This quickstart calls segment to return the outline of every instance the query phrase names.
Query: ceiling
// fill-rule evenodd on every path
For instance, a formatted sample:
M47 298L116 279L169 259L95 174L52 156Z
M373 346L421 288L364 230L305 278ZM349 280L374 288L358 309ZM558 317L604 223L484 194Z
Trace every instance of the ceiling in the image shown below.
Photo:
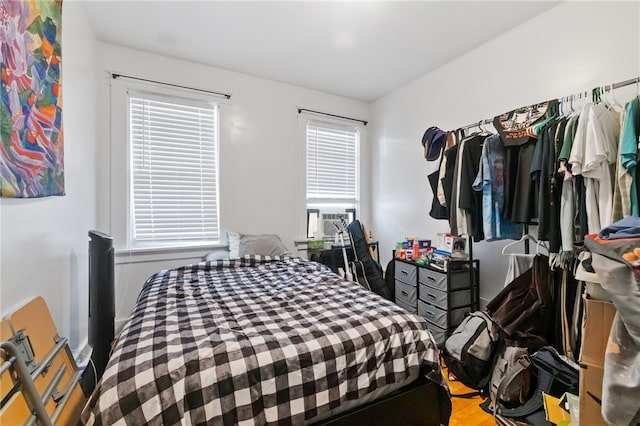
M85 0L83 4L98 40L172 57L201 63L365 101L372 101L417 78L558 4L545 1L412 1L326 1L113 1Z

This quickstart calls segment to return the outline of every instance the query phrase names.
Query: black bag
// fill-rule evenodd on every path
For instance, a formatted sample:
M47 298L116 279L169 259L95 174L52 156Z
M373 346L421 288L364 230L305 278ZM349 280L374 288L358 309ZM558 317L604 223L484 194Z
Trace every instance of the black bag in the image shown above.
M450 372L461 382L468 387L482 391L487 389L493 363L493 358L498 338L498 329L486 312L478 311L466 317L445 342L443 354L444 360Z
M511 346L525 347L531 349L537 349L547 344L553 311L552 274L549 269L547 256L537 255L534 260L532 268L515 279L494 297L487 305L487 311L500 329L507 344Z
M531 397L521 406L509 408L497 397L492 407L489 399L480 406L486 411L494 415L507 418L517 418L525 421L529 424L549 424L545 419L544 406L542 392L560 398L566 391L577 395L579 391L579 374L577 365L573 365L564 360L553 347L545 346L536 351L530 358L536 384ZM504 381L508 383L517 372L515 370L512 374L505 376ZM527 368L526 364L522 364L522 368Z

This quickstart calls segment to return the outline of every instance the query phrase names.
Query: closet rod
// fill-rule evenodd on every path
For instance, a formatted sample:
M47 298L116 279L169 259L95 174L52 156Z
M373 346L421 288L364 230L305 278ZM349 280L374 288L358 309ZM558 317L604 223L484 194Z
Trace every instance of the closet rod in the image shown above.
M357 119L344 116L336 115L334 114L317 111L312 110L303 108L298 108L298 112L299 114L304 111L316 114L328 116L347 120L359 122L362 122L365 127L368 123L369 122L361 119Z
M173 87L207 93L212 94L230 99L231 98L231 94L213 91L202 89L186 86L163 82L147 79L136 77L124 75L122 74L112 73L112 78L116 79L120 77L135 80L141 81Z
M605 87L605 91L609 91L613 89L617 89L634 84L639 83L640 83L640 77L636 77L636 78L629 79L621 82L615 83L613 85L609 86L603 86Z
M615 83L611 85L599 86L604 88L604 91L609 91L621 88L627 86L635 84L640 84L640 77L636 77L634 78ZM456 129L463 130L467 130L485 124L489 124L493 123L494 118L481 120L475 123L469 124L465 126L459 127ZM559 102L574 95L570 95L558 99Z

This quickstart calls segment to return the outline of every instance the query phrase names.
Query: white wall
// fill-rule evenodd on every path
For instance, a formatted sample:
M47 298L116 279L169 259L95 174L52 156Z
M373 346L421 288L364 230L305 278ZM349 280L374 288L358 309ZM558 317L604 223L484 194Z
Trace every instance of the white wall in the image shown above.
M388 262L395 242L408 235L434 236L438 232L448 232L448 222L432 220L428 215L432 197L427 177L438 165L425 162L420 141L425 129L434 124L447 130L492 117L515 108L589 89L598 85L620 81L640 75L640 2L564 2L542 14L375 102L372 109L372 136L373 228L381 242L381 252ZM504 243L500 242L474 244L474 255L481 260L481 299L491 299L503 285L507 260L499 254ZM628 90L617 94L619 100L630 99Z
M109 158L112 148L109 138L109 79L104 75L109 71L137 77L233 94L228 104L221 106L220 175L220 211L222 231L232 230L242 233L274 233L280 235L287 247L294 249L294 240L305 236L306 219L304 194L300 190L298 183L302 179L299 156L304 145L299 135L297 106L367 120L370 104L243 74L124 48L104 43L98 43L98 73L101 82L99 90L100 146L98 169L99 182L98 221L100 230L111 233L115 223L123 220L124 211L110 215ZM157 255L126 254L117 256L116 277L116 301L117 321L127 317L145 278L159 269L197 261L202 252L183 252ZM361 190L363 213L369 210L370 197L369 174L370 153L368 140L364 140L361 153L364 179ZM115 247L124 247L124 240L115 238ZM363 215L365 223L370 219Z
M66 196L35 199L0 199L0 316L5 316L36 296L42 296L47 303L60 334L69 337L72 349L81 346L87 335L88 230L96 226L96 185L95 166L96 144L96 97L94 50L94 38L81 5L75 2L65 2L63 6L62 25L62 62L64 149Z

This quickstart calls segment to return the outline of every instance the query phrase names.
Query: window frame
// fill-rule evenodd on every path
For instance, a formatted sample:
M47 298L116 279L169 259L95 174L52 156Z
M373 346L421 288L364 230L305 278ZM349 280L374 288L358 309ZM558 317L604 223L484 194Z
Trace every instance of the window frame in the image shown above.
M220 98L193 90L175 88L158 83L149 83L127 78L118 78L110 81L111 147L110 184L110 199L111 203L110 226L116 250L120 252L165 252L175 250L199 249L222 246L221 241L222 228L220 214L220 146L222 103ZM164 99L178 103L182 101L186 105L214 105L216 117L215 141L216 195L216 217L218 225L218 235L216 239L172 240L165 243L136 243L134 237L133 189L132 150L130 115L130 98L143 93L149 94L154 99ZM121 171L124 166L125 172Z
M309 210L318 210L322 213L341 213L345 212L353 214L355 218L355 212L361 210L362 202L362 187L361 182L363 170L362 158L363 142L366 136L366 133L364 125L345 120L332 118L311 113L299 113L299 137L301 141L300 168L301 180L300 178L299 192L301 195L301 213L299 216L303 218L302 225L299 231L299 235L304 235L306 240L309 236ZM307 134L309 123L339 130L355 131L357 133L356 140L355 165L356 169L356 198L352 204L350 200L343 202L336 199L329 199L325 202L317 202L318 199L314 199L314 202L309 203L307 188L308 175L307 164L308 143Z

